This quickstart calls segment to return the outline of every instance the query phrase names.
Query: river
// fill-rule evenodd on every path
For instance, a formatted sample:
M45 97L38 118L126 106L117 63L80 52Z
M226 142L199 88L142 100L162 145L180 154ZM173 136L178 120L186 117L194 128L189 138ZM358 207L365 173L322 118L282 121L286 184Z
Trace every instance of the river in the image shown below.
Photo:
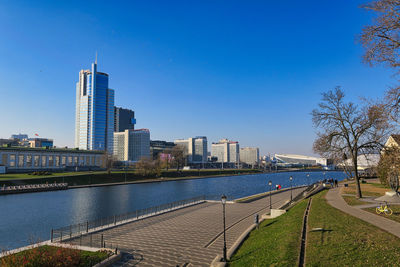
M50 239L51 229L123 213L198 196L205 195L209 198L217 198L224 193L230 200L267 191L269 190L267 184L270 179L274 186L279 183L283 188L290 187L289 177L293 176L293 186L306 184L327 178L342 180L346 175L342 172L326 172L325 176L322 172L283 172L277 173L219 177L135 184L73 189L58 191L5 195L0 196L0 250L8 250L27 245L31 243Z

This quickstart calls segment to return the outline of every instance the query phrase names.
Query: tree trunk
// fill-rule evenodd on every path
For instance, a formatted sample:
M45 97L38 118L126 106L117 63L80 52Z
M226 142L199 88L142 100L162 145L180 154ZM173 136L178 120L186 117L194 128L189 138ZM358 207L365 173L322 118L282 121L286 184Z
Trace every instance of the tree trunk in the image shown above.
M361 190L359 177L358 172L358 168L357 155L353 156L353 163L355 175L356 185L356 193L357 198L362 198L362 194Z

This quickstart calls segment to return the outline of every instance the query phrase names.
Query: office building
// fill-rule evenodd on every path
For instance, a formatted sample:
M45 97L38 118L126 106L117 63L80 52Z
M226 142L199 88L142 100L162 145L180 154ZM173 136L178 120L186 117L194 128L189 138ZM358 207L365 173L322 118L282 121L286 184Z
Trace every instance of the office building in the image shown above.
M122 132L115 132L114 135L114 153L113 153L117 160L122 161L129 161L134 162L138 161L143 157L150 157L150 131L147 129L129 130L129 129Z
M174 142L170 142L158 140L151 140L150 143L150 154L152 155L153 159L155 159L157 158L159 154L164 153L170 154L171 150L175 147L175 143Z
M238 163L239 161L239 143L235 141L231 141L226 139L222 139L217 143L212 143L211 148L211 157L217 158L217 162L232 163Z
M259 164L259 148L245 147L244 148L240 148L240 162L244 163L248 165L254 166Z
M206 163L207 161L207 137L203 136L200 136L192 138L175 140L174 143L183 147L184 149L185 154L187 155L188 163Z
M135 114L133 110L126 109L118 107L114 107L114 132L122 132L129 129L132 130L134 129L134 125L136 124Z
M114 116L114 90L109 88L109 74L97 71L97 59L96 62L92 64L91 70L81 70L79 74L79 81L76 86L76 110L75 139L75 147L85 150L106 150L111 154L113 150Z

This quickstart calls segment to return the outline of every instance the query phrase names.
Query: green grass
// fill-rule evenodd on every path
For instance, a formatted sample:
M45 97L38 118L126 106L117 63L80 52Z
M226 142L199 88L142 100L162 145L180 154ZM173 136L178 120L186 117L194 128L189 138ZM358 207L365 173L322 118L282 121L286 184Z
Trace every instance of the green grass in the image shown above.
M286 213L274 219L267 220L260 224L260 229L252 231L248 238L241 246L234 256L232 258L229 266L295 266L298 259L300 244L302 221L307 202L306 201L302 201L291 209Z
M400 239L368 223L344 213L334 208L327 203L324 197L327 192L323 192L313 197L308 225L309 229L321 227L326 231L309 232L307 237L306 262L306 266L398 266L400 259Z
M365 210L372 213L395 221L400 222L400 206L396 205L390 205L390 207L393 211L393 214L391 215L387 215L383 213L382 213L378 215L376 212L376 207L368 208L363 209Z
M0 258L0 266L5 267L34 267L53 266L66 267L70 266L83 267L90 267L104 260L110 255L108 251L99 251L95 252L85 251L67 248L63 248L45 245L40 247L27 250Z
M362 201L358 199L354 196L342 196L344 200L345 200L347 204L351 206L358 205L369 204L366 202Z

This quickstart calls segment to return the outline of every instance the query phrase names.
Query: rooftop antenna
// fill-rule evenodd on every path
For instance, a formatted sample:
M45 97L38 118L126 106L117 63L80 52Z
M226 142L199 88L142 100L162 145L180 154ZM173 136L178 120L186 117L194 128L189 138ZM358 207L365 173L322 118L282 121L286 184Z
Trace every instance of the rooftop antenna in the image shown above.
M96 54L95 63L97 66L97 56L98 54L96 50Z

